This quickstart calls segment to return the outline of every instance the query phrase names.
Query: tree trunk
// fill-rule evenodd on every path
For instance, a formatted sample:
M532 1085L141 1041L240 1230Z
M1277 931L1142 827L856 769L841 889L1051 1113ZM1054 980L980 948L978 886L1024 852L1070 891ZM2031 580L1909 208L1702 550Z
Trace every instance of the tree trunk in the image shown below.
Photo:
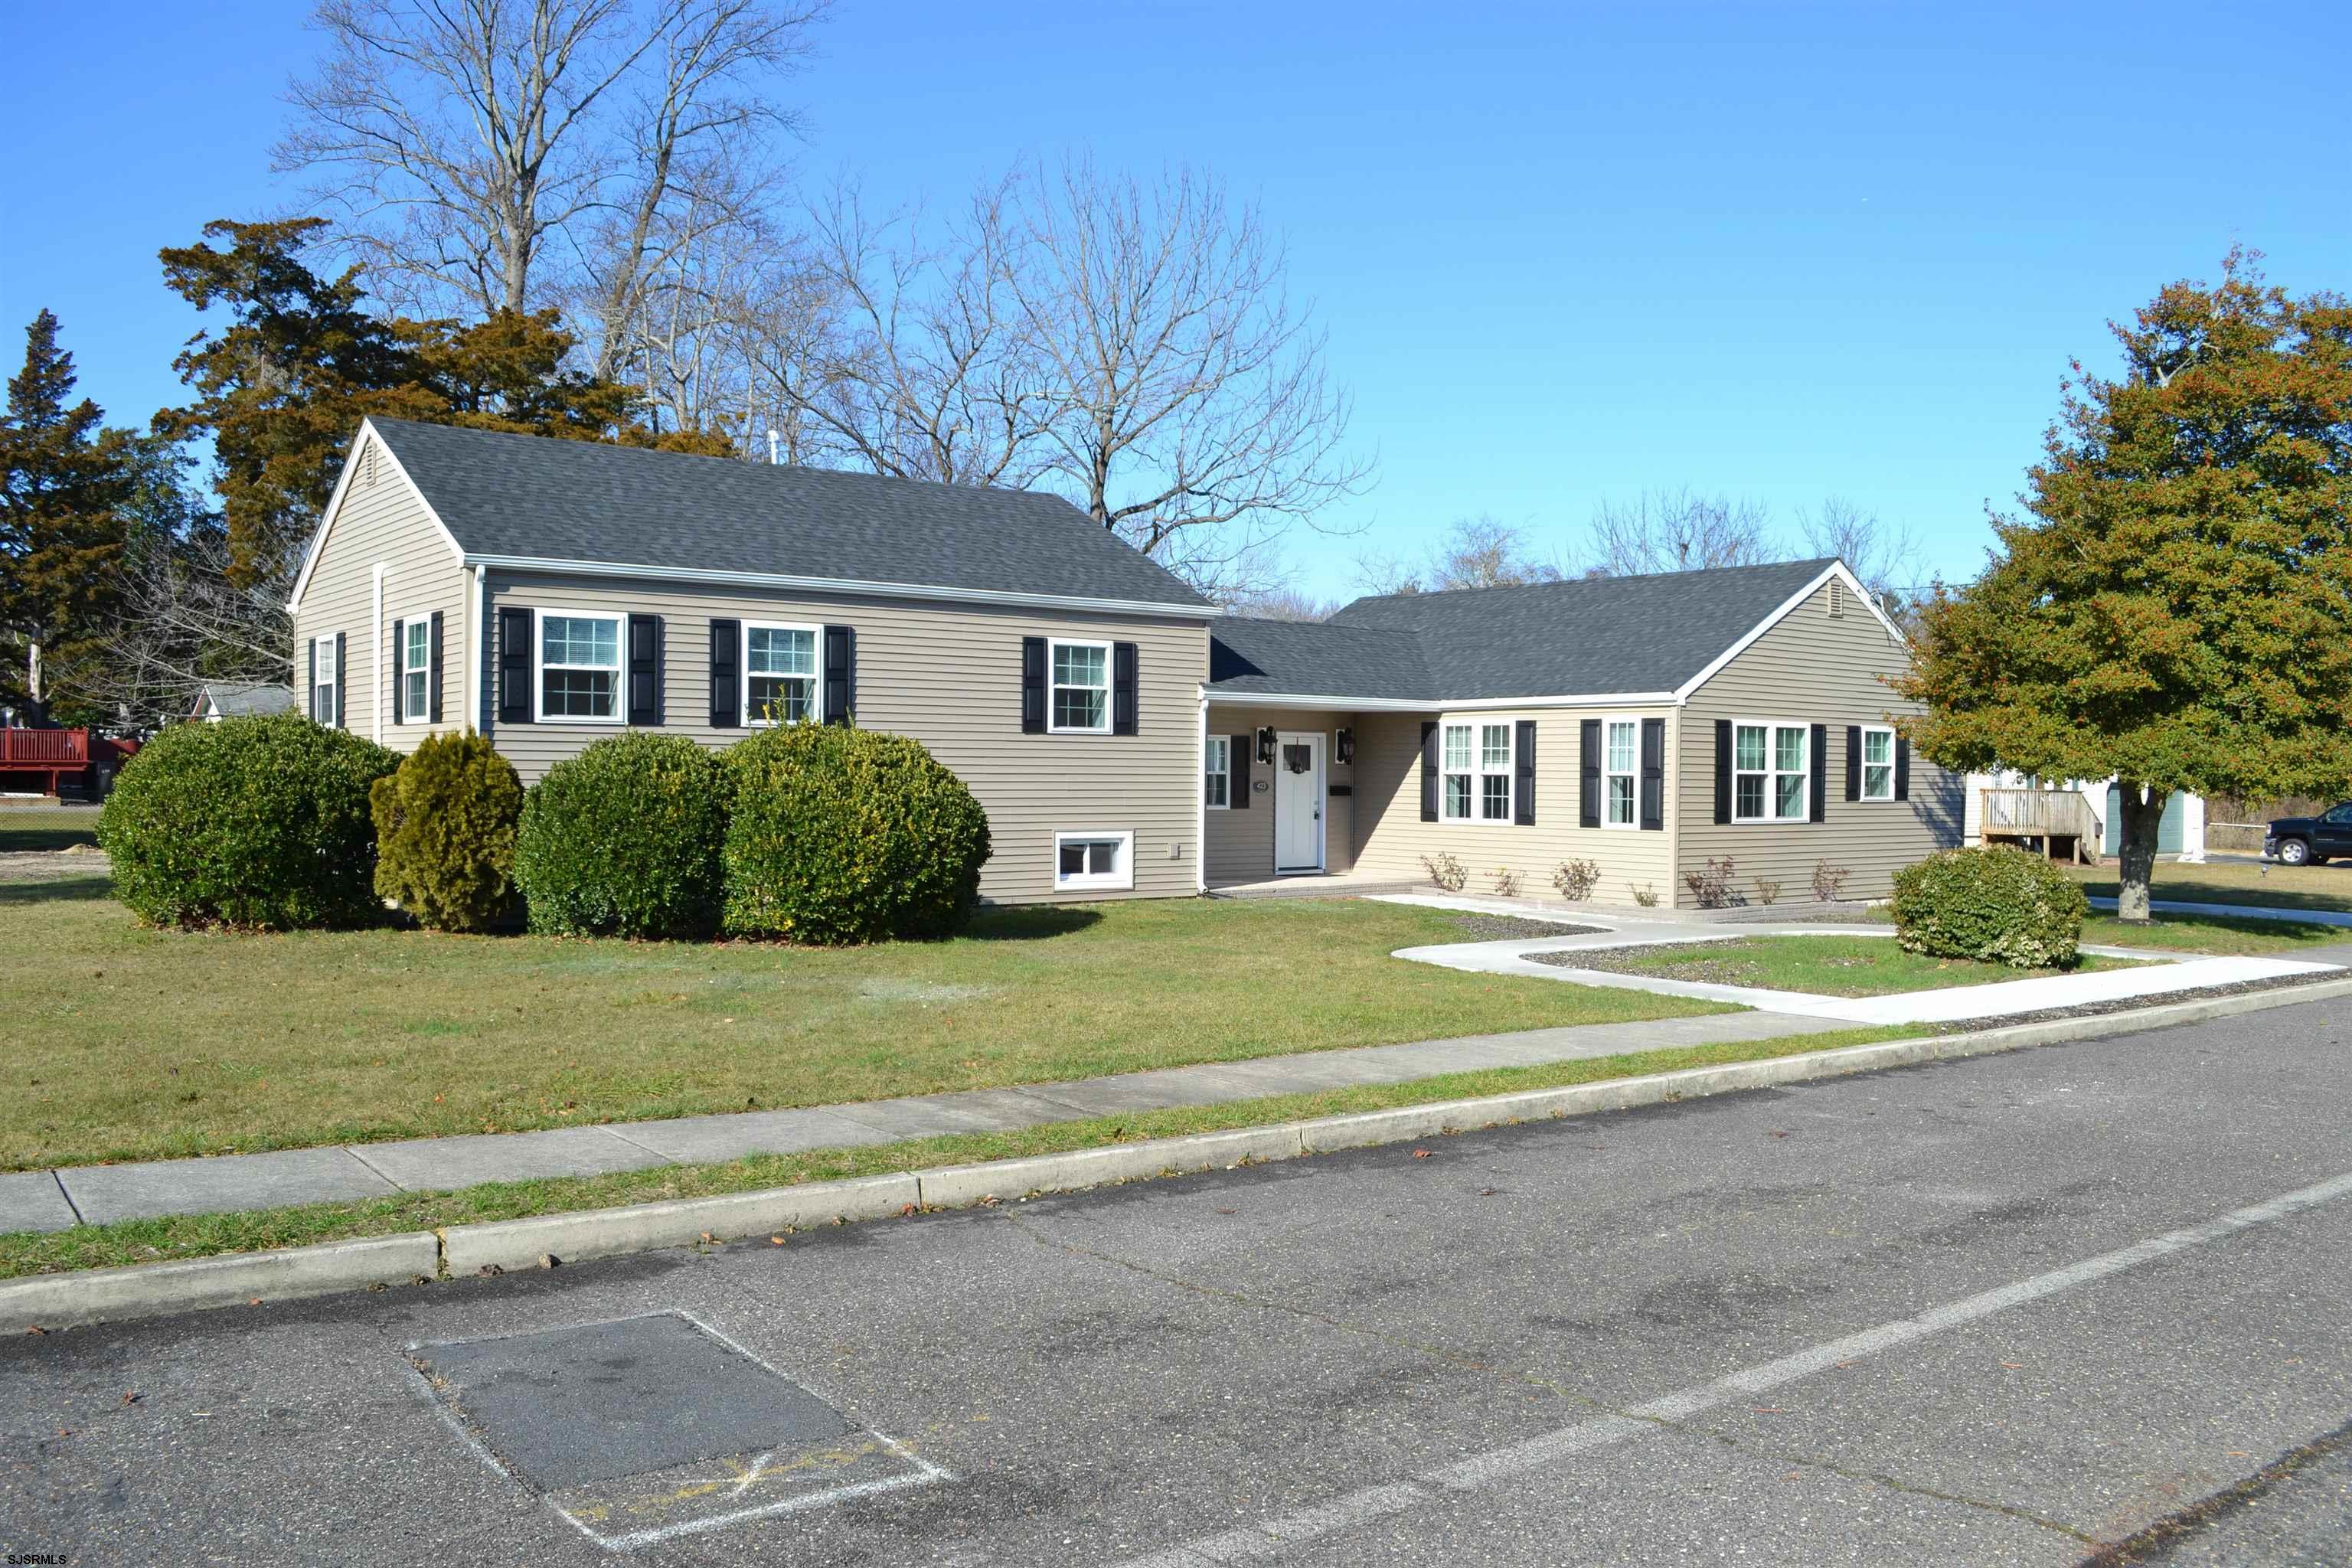
M2147 789L2143 801L2143 786L2130 780L2117 780L2120 816L2118 918L2126 922L2146 924L2151 921L2150 902L2152 874L2158 850L2159 826L2169 792Z

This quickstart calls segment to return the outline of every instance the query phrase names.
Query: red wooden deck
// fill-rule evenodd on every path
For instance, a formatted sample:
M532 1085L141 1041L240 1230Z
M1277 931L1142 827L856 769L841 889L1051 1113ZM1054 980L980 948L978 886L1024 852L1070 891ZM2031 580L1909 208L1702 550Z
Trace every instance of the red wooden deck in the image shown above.
M44 794L58 794L61 781L93 784L90 772L93 762L111 763L136 749L136 742L93 739L86 729L43 729L0 726L0 787L24 788L37 785Z

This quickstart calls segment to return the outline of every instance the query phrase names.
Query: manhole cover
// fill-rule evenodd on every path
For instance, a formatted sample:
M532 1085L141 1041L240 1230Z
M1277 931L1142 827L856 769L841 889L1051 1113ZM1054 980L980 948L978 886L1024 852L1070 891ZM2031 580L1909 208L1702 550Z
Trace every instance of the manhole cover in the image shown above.
M497 1338L415 1345L406 1352L427 1386L469 1439L601 1545L627 1547L947 1477L890 1438L860 1427L832 1405L689 1316L673 1312Z

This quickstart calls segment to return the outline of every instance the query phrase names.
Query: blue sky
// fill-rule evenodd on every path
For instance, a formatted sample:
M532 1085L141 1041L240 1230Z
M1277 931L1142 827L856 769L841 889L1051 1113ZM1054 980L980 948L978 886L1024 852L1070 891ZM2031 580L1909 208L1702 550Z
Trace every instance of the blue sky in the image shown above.
M1353 5L841 4L795 93L813 126L805 167L861 171L872 197L952 199L1016 159L1087 147L1109 164L1201 164L1257 199L1289 244L1291 284L1328 332L1330 367L1357 400L1352 440L1380 462L1376 487L1335 516L1360 538L1291 537L1307 588L1346 592L1360 549L1411 552L1457 516L1488 512L1573 551L1597 500L1680 485L1758 497L1782 517L1837 493L1916 530L1945 574L1972 574L1988 542L1984 505L2007 505L2036 452L2070 354L2106 363L2105 323L2177 277L2211 275L2233 241L2265 250L2272 278L2296 291L2352 287L2352 135L2341 73L2352 52L2352 6L1780 5L1435 7ZM0 28L12 79L0 114L14 155L0 169L0 322L10 335L42 305L58 310L89 393L128 423L178 395L168 361L198 320L162 289L153 254L217 216L260 216L296 198L267 168L286 79L311 58L302 5L219 0L208 5L12 5Z

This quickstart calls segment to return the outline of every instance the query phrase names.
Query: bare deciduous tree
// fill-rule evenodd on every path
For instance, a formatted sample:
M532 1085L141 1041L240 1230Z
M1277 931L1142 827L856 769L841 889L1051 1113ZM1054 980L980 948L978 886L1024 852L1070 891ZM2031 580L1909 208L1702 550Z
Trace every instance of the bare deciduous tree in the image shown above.
M102 636L96 657L76 667L71 679L78 694L116 714L118 724L137 731L188 716L202 687L215 681L283 687L291 680L293 633L277 584L246 583L232 576L226 536L215 526L181 539L136 539L114 574L122 596L122 614Z
M1327 380L1320 340L1284 292L1284 258L1253 205L1234 203L1213 180L1181 170L1148 184L1099 173L1083 159L1015 187L1019 265L1008 275L1020 307L1024 338L1050 384L1056 407L1044 436L1051 479L1096 519L1207 591L1220 591L1294 521L1315 522L1321 509L1363 487L1371 466L1343 449L1349 404Z
M1602 501L1596 509L1591 527L1591 558L1584 570L1586 575L1628 575L1754 564L1783 558L1771 538L1769 510L1751 500L1704 495L1685 490L1643 492L1630 502Z
M760 94L763 76L796 55L815 0L782 7L736 0L321 0L313 22L328 39L325 63L290 90L299 121L276 149L277 167L319 175L320 195L349 216L349 240L392 302L415 313L522 311L563 295L578 271L600 302L599 320L625 321L635 307L641 280L673 244L690 243L697 227L678 209L709 214L719 195L740 201L747 184L736 172L749 127L777 115Z
M1522 530L1486 514L1457 519L1419 562L1369 554L1358 561L1359 579L1370 594L1391 595L1519 585L1561 580L1567 574L1559 559L1539 554Z
M807 213L807 268L800 294L786 299L781 321L763 316L763 344L754 359L765 384L795 419L797 449L810 459L845 462L888 475L952 483L1022 487L1035 481L1051 459L1043 439L1062 402L1026 338L1014 281L1023 266L1021 238L1007 218L1007 186L982 190L943 235L927 237L914 215L870 218L854 184L843 184Z

